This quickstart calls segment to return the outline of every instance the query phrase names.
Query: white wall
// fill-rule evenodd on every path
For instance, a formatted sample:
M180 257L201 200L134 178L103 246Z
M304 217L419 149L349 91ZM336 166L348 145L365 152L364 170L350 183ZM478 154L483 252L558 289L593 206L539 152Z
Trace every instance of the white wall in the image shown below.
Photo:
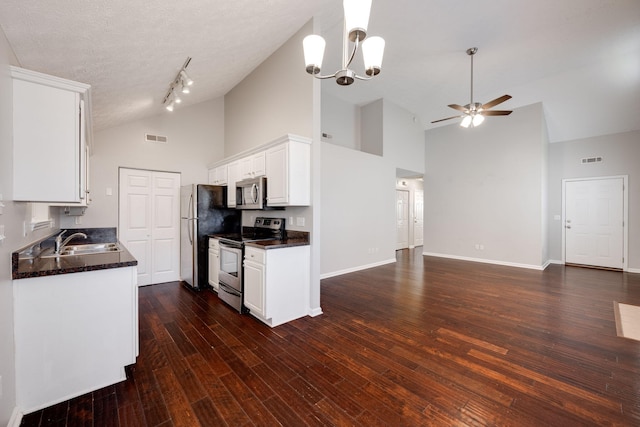
M256 147L281 137L286 134L294 134L311 138L313 119L313 78L305 72L302 41L305 36L314 32L310 21L243 80L225 95L225 156L230 156Z
M361 108L362 152L328 143L322 143L322 215L321 226L322 240L321 275L327 277L372 266L395 261L396 231L395 205L396 201L396 169L412 170L419 174L424 173L424 135L420 122L413 120L413 114L386 100L377 100ZM370 146L380 154L364 152L366 146ZM352 119L345 116L344 121Z
M321 203L323 207L321 223L322 242L321 255L321 275L326 277L381 264L395 261L395 168L388 165L383 157L323 142L321 160L323 168Z
M507 118L489 118L478 128L461 128L457 123L425 132L426 145L425 186L425 218L424 253L502 263L540 269L548 260L542 259L545 230L543 219L545 212L543 202L546 187L543 179L546 169L547 158L545 148L547 142L541 103L517 109ZM483 249L476 249L476 245L482 245Z
M549 255L552 260L562 261L562 222L553 219L554 215L562 215L562 179L610 176L628 175L629 225L628 233L629 241L629 260L628 265L630 270L640 271L640 202L640 131L628 132L550 144L549 149L549 200L548 219L550 224L549 231ZM595 156L603 156L603 163L582 164L580 159Z
M222 97L187 107L177 107L172 113L164 112L156 116L95 132L90 171L91 203L84 216L80 217L81 225L75 225L74 218L61 214L61 227L114 227L118 225L118 168L122 167L155 170L181 173L181 184L206 183L208 179L208 165L223 158L224 142L224 101ZM144 142L145 133L168 136L168 143L164 144ZM106 196L107 187L112 189L112 196Z
M359 127L360 121L360 108L357 106L331 95L326 91L321 94L321 109L322 113L321 122L322 132L331 135L331 138L323 139L323 141L334 144L357 150L360 150L360 131ZM328 83L336 83L329 81Z

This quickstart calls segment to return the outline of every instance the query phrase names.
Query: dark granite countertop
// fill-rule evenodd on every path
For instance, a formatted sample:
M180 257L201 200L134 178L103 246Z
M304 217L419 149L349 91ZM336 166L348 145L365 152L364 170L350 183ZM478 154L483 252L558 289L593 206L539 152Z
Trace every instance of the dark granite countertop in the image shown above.
M38 256L24 256L36 246L46 248L50 246L50 240L55 237L57 233L47 238L12 253L12 276L13 280L20 279L90 271L133 266L137 266L137 261L125 247L119 243L122 250L118 252L111 252L64 256L56 258L42 258ZM103 229L84 229L80 230L70 229L68 235L79 231L84 232L88 235L88 239L76 242L79 244L88 243L104 243L117 241L115 231L105 233Z
M251 242L247 242L245 246L250 246L266 250L284 248L288 247L303 246L307 246L311 244L308 238L287 238L280 240L264 240Z

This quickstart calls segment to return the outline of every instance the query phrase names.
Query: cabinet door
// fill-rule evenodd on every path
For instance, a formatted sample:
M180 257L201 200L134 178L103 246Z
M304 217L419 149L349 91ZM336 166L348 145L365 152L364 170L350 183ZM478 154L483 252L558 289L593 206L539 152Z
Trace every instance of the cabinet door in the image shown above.
M14 200L24 201L65 202L76 204L82 202L85 197L83 186L84 180L81 160L85 155L80 136L81 124L80 93L17 79L13 83L13 110Z
M264 266L260 264L248 262L245 261L244 266L244 305L250 310L251 314L264 317L265 313L265 291Z
M257 177L266 175L266 152L260 152L252 156L252 161L251 165L252 169L252 176Z
M288 144L285 143L276 147L269 149L266 154L267 189L267 201L268 205L286 204L288 201L288 176L287 172L288 168L288 152L287 148Z
M227 194L227 199L228 207L236 207L236 183L239 179L240 167L239 161L235 161L227 165L227 183L228 187Z
M208 254L208 259L209 273L208 282L214 289L214 290L218 291L219 285L218 281L219 267L219 254L217 250L213 249L209 249Z

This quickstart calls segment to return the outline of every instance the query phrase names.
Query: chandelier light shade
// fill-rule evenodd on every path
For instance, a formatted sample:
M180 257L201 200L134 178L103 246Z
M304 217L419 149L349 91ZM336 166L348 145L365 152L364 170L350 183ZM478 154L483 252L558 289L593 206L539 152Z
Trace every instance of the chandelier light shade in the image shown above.
M171 83L167 92L162 102L166 110L170 112L174 111L175 104L180 104L182 101L180 94L186 94L190 93L190 86L192 86L194 82L186 73L186 69L192 58L187 57L186 61Z
M306 67L307 72L311 74L316 74L320 72L322 64L326 42L321 36L315 35L308 35L303 41L303 45Z
M369 20L371 5L371 0L344 0L343 4L345 19L345 26L350 41L355 42L357 38L361 41L365 39Z
M376 37L371 37L365 40L362 45L363 56L365 67L365 73L369 76L374 76L380 73L382 63L385 41L381 37L375 36Z
M335 78L337 83L341 85L351 85L356 79L363 80L368 80L380 73L385 43L381 37L374 37L366 38L371 5L371 0L344 0L343 4L345 17L344 19L342 68L331 75L320 75L326 42L320 35L309 35L303 40L303 44L306 72L320 79ZM361 76L349 68L360 46L362 47L366 76Z

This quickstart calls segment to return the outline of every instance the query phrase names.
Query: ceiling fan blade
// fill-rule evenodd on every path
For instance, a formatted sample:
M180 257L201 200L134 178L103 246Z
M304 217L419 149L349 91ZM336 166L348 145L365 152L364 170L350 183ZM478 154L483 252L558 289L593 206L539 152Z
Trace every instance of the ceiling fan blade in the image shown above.
M444 121L448 120L463 117L461 116L454 116L446 118L433 121L430 123L435 123Z
M456 104L451 104L447 106L449 107L466 113L468 112L468 109L460 105Z
M510 110L485 110L479 113L482 115L487 116L505 116L510 114L513 112Z
M504 95L500 97L488 102L484 104L483 104L481 108L485 110L497 105L508 100L512 98L510 95Z

